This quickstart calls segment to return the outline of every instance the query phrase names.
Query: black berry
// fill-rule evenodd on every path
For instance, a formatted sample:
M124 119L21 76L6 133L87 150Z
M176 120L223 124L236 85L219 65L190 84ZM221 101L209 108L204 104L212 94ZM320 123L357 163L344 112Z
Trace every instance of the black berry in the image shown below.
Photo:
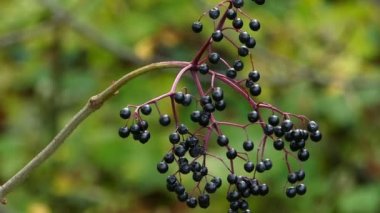
M299 149L298 155L298 159L302 161L304 161L308 160L310 155L307 149L303 148L300 150Z
M249 161L245 163L244 166L244 170L247 172L252 172L254 170L254 166L253 162Z
M297 192L296 193L296 188L292 186L290 188L289 186L286 190L286 196L290 198L291 198L295 197Z
M306 193L307 189L305 185L304 184L300 184L296 186L296 190L297 194L302 195L304 195Z
M250 29L254 31L258 31L260 28L260 22L256 19L252 19L249 24Z
M201 64L198 69L201 74L207 74L209 72L209 68L207 64L203 63L205 64Z
M284 143L282 139L281 138L277 138L279 139L276 139L273 143L274 148L277 150L282 150L284 147Z
M243 22L240 18L235 18L232 23L233 27L236 29L241 29L242 28L244 23Z
M129 119L131 115L131 112L129 108L127 107L126 107L121 110L120 111L120 117L123 119Z
M238 48L238 52L239 56L245 57L246 56L249 54L249 49L244 45L242 45L242 46Z
M227 137L224 135L219 135L217 139L217 142L219 146L224 146L228 145L229 141L228 137Z
M147 105L143 105L140 110L141 110L141 113L145 115L149 115L151 113L152 109L150 106L151 105L145 104Z
M217 64L219 62L220 58L219 54L215 52L213 52L209 54L208 58L209 62L213 64Z
M233 67L236 71L240 71L243 70L244 66L244 63L240 60L235 60L233 66Z
M192 25L192 28L193 32L198 33L202 31L203 27L202 22L201 24L198 20L196 23L195 21Z
M216 8L211 8L213 9L209 10L209 17L212 19L217 19L219 17L220 13L220 12L219 8L215 7Z
M253 96L259 96L261 93L261 88L259 84L256 83L254 84L249 88L250 90L250 94Z
M245 142L244 140L243 146L244 150L248 152L248 151L252 151L254 148L254 143L250 140L246 140Z
M157 169L161 174L162 172L162 174L167 172L168 171L168 167L167 163L162 161L163 162L159 162L157 165Z
M248 120L252 123L254 123L258 121L259 119L259 115L257 111L254 110L248 113Z
M235 69L233 68L229 68L226 73L226 76L231 79L235 79L237 75L237 73Z
M226 17L230 20L232 20L236 18L237 14L235 10L233 9L228 9L226 13Z
M171 120L169 116L170 115L164 114L162 115L161 115L159 119L159 123L163 126L168 126L170 124Z
M235 149L231 148L226 152L226 154L227 158L231 160L235 159L237 156L237 151Z
M255 82L259 81L260 77L260 75L258 71L256 70L252 71L248 74L249 79L254 82Z
M212 35L212 37L213 41L218 42L222 40L224 36L223 37L223 33L219 30L215 31Z
M130 132L130 129L127 127L122 127L120 128L119 129L119 135L121 138L125 138L129 136Z

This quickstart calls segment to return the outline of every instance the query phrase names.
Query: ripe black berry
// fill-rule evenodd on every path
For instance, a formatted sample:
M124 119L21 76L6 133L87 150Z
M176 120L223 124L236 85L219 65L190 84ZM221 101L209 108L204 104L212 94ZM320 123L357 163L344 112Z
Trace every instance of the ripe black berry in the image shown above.
M169 164L173 162L175 158L174 154L172 152L168 152L170 153L165 154L164 159L165 162Z
M129 136L130 132L130 129L127 127L122 127L120 128L119 129L119 135L121 138L125 138Z
M202 96L200 100L200 102L201 106L205 106L207 104L212 103L212 100L210 96L206 95L204 96Z
M215 192L217 189L217 185L213 182L207 182L205 186L205 188L206 192L210 193L210 194Z
M141 130L139 125L137 124L132 124L130 128L131 133L135 135L140 134L140 130Z
M169 116L170 115L164 114L162 115L161 115L159 119L159 123L163 126L168 126L170 124L171 120Z
M202 31L203 27L202 22L201 24L198 20L196 23L195 21L192 25L192 28L193 32L198 33Z
M217 64L219 62L220 58L219 54L215 52L213 52L209 54L208 58L209 62L213 64Z
M287 119L282 122L281 126L284 132L286 132L290 131L293 127L293 122L291 120Z
M266 158L263 162L265 166L266 171L267 170L270 170L272 167L272 161L271 160L267 158L267 160Z
M219 101L223 100L224 96L223 91L220 87L216 87L216 89L215 87L212 93L212 97L214 101Z
M201 117L201 112L198 110L194 111L190 114L192 115L190 116L192 121L195 122L199 122L199 121Z
M297 154L299 160L304 161L308 160L308 159L310 155L307 149L303 148L300 150L299 149L298 156Z
M235 184L237 181L237 176L235 174L231 173L227 176L227 179L228 183L233 184Z
M192 97L191 94L186 94L185 93L184 98L182 102L183 105L185 106L189 106L190 105L192 101Z
M265 0L254 0L256 4L261 5L263 5L265 2Z
M232 202L234 201L238 201L240 197L240 193L239 192L234 190L234 191L229 192L227 196L228 201Z
M233 66L236 71L240 71L243 70L244 66L244 63L240 60L235 60Z
M300 181L304 180L305 176L305 171L304 170L300 170L296 172L295 171L297 178L297 180Z
M243 7L244 3L244 0L233 0L232 2L234 7L239 8Z
M282 139L281 138L277 138L279 139L276 139L273 143L274 148L277 150L282 150L284 147L284 143Z
M174 94L174 99L176 103L181 104L183 103L184 99L184 94L182 92L178 92Z
M123 119L129 119L131 115L131 112L129 108L127 107L126 107L121 110L120 111L120 117Z
M237 151L235 149L231 148L226 152L226 154L227 158L231 160L235 159L237 156Z
M319 142L322 138L322 135L320 131L319 130L315 130L317 131L311 133L310 135L310 139L315 142Z
M148 142L151 136L150 137L150 132L146 130L142 132L139 137L139 141L144 144L144 143Z
M207 112L211 113L215 111L215 107L212 103L208 103L204 105L203 108L204 111Z
M219 8L215 7L216 8L211 8L213 9L209 10L209 17L212 19L217 19L219 17L220 13L220 12Z
M177 130L179 134L183 135L188 133L188 128L183 124L181 124L179 125Z
M263 128L264 134L265 134L269 136L273 134L274 130L273 126L269 124L265 124L264 129Z
M248 74L249 79L253 81L254 82L255 82L259 81L260 77L260 73L256 70L252 71Z
M144 120L140 120L140 122L139 120L137 124L139 125L139 126L141 130L147 130L148 128L148 122Z
M244 23L243 22L240 18L235 18L232 23L233 27L236 29L241 29L242 28Z
M207 208L210 204L210 198L208 194L201 194L203 195L199 195L198 200L199 206L202 208Z
M226 13L226 17L230 20L232 20L236 18L237 14L235 10L233 9L228 9Z
M229 68L226 73L226 76L231 79L232 79L236 78L237 74L236 70L233 68Z
M222 181L220 177L215 177L210 181L214 183L215 183L217 188L221 187L222 183Z
M264 196L269 193L269 188L267 184L263 183L264 184L260 184L259 187L259 194L263 196Z
M244 170L247 172L252 172L254 170L254 166L253 162L249 161L245 163L244 166Z
M161 161L161 163L160 161L157 165L157 169L161 174L162 172L162 174L167 172L168 170L168 166L166 162Z
M298 179L297 178L297 174L295 172L291 172L293 173L288 174L288 178L287 178L289 183L293 183L292 184L296 183Z
M242 46L238 48L238 54L243 57L247 56L249 53L249 49L244 45L242 45Z
M209 68L207 64L204 63L200 65L199 68L198 67L200 73L203 74L207 74L209 72Z
M176 132L172 133L169 135L169 141L173 144L177 144L180 140L180 135Z
M226 102L223 100L219 100L221 101L217 101L215 104L215 109L219 111L223 111L226 107Z
M247 33L249 32L244 31L240 33L239 36L239 41L244 44L247 42L250 37L251 36Z
M191 208L195 208L197 205L197 199L194 197L189 197L186 201L187 206Z
M254 48L256 45L256 41L254 37L250 37L245 43L246 47L250 48Z
M255 110L254 110L248 113L248 120L252 123L254 123L258 121L259 119L259 115L257 111Z
M189 193L185 192L181 194L177 194L177 197L179 201L183 202L187 200L188 198L188 194Z
M266 169L266 167L263 161L261 161L257 163L256 167L256 171L260 173L264 172Z
M281 126L275 126L274 129L274 134L278 137L280 138L281 137L285 134L283 131Z
M179 145L175 147L174 152L178 157L183 157L186 153L186 149L181 145Z
M250 29L254 31L258 31L260 28L260 22L256 19L252 19L249 24Z
M227 137L224 135L219 135L217 139L217 142L219 146L224 146L228 145L229 141L228 137Z
M187 164L181 164L179 170L182 174L188 174L191 170L190 165L186 163Z
M244 140L243 146L244 150L248 152L249 151L253 150L254 146L254 143L250 140L246 140L245 142Z
M182 194L186 191L184 186L182 184L178 184L175 188L176 195L177 194Z
M309 121L308 125L307 126L308 131L313 133L317 131L319 128L318 124L314 121Z
M296 190L297 194L302 195L304 195L306 193L307 189L305 185L304 184L300 184L296 186Z
M292 186L290 188L289 186L286 190L286 196L290 198L291 198L295 197L296 193L296 188Z
M198 182L202 180L203 176L201 173L202 172L194 172L192 176L192 177L195 182Z
M252 85L253 86L249 88L250 90L250 94L253 96L259 96L261 93L261 88L259 84L256 83Z
M273 126L277 126L280 122L280 120L278 116L273 114L274 115L271 115L268 119L268 123Z
M151 105L145 104L147 105L143 105L140 110L141 110L142 114L147 115L149 115L151 113L152 109L150 106Z
M218 42L222 40L224 36L223 37L223 33L219 30L215 31L212 35L212 37L213 41Z

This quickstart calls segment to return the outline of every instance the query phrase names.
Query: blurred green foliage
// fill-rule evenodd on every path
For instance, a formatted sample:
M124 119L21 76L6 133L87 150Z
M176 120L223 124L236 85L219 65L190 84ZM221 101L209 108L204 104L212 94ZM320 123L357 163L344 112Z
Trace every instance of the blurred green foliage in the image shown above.
M261 21L262 29L255 35L258 43L254 53L255 66L261 71L263 92L259 100L268 102L286 111L305 115L320 122L324 135L324 141L311 147L311 159L305 164L308 192L306 196L288 200L284 195L286 172L282 157L273 151L268 153L274 160L274 170L265 176L272 192L267 197L250 199L252 209L256 212L314 212L371 213L380 212L380 48L380 2L376 0L361 1L357 0L310 0L278 1L268 0L266 5L260 7L246 2L246 12ZM217 1L131 0L92 0L38 1L21 0L0 2L0 180L6 181L39 151L90 97L103 89L124 74L141 65L160 60L190 60L211 30L198 36L190 32L190 24ZM138 104L167 91L170 87L175 75L172 70L158 72L140 78L129 83L109 102L80 126L55 155L39 168L18 188L8 195L9 204L0 208L1 212L27 212L32 213L69 212L207 212L198 209L192 210L183 207L165 188L165 176L156 172L156 164L169 148L166 137L169 129L152 129L153 140L144 146L117 137L117 129L122 123L118 116L118 110L128 104ZM211 207L208 212L226 212L225 194L213 195ZM227 118L235 119L246 106L238 104L239 100L231 96L227 100L236 103L235 109L229 108ZM219 48L232 59L236 50L227 45ZM218 161L210 162L218 175L225 172ZM229 135L239 141L239 132L229 130ZM170 110L163 102L161 110ZM157 112L150 120L157 119Z

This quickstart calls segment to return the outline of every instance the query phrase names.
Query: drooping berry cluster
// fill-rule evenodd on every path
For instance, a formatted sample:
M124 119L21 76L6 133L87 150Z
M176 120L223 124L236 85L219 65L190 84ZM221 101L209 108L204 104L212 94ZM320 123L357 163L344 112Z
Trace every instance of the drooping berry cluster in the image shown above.
M143 119L142 115L149 116L152 111L152 106L156 106L159 116L159 123L163 126L173 129L167 138L171 148L156 165L159 173L165 174L172 170L167 178L167 187L168 191L175 193L179 201L184 202L191 208L199 207L206 208L210 205L210 195L219 190L223 182L228 183L227 199L230 205L229 212L250 212L247 198L254 196L264 196L269 193L269 186L259 177L261 173L268 172L273 166L272 160L265 155L268 141L272 141L272 148L282 154L288 170L288 186L283 194L291 198L297 195L305 195L307 186L303 183L305 172L302 168L293 169L289 157L301 162L308 160L310 156L307 146L309 141L318 142L322 139L322 135L316 122L310 120L303 116L285 112L267 103L255 101L263 89L259 86L260 74L254 67L251 52L256 45L256 41L254 37L244 30L244 23L249 22L248 26L252 32L258 31L261 26L259 21L248 16L242 9L244 5L245 0L224 0L215 7L204 13L201 18L192 24L192 30L196 33L201 33L204 27L202 20L208 17L213 24L214 28L213 32L191 61L182 66L175 79L170 91L137 106L130 105L120 110L120 117L127 120L127 124L119 129L119 137L126 138L132 133L133 139L145 144L150 138L147 121ZM240 123L218 120L218 112L222 112L228 107L224 91L224 87L229 87L252 108L245 114L247 121ZM214 48L214 44L224 41L230 43L236 50L236 57L231 65ZM224 178L214 176L207 164L207 158L213 158L219 161L229 171ZM227 134L223 134L222 127L226 127L242 129L246 133L240 143L231 143ZM190 74L197 91L192 93L189 89L178 91L176 86L185 74ZM156 103L166 98L171 100L171 115L161 113ZM261 140L254 142L247 130L253 126L259 127L262 131ZM214 143L225 150L225 156L219 156L213 153L209 143ZM195 110L185 116L179 116L181 107L195 106ZM184 186L183 180L188 175L195 183L193 189ZM245 162L239 168L244 168L245 174L238 174L236 167L241 161ZM251 69L247 72L244 60L249 55ZM200 79L201 74L209 82L206 86L201 84ZM266 0L253 0L258 5L264 4ZM239 79L239 73L249 73ZM196 128L189 128L195 124Z

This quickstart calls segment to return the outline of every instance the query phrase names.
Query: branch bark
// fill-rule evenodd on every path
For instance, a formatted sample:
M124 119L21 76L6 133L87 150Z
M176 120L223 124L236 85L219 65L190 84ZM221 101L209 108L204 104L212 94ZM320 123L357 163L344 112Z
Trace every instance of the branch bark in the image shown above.
M124 85L129 81L141 75L154 70L166 68L182 68L190 64L189 62L175 61L171 61L167 62L163 62L153 63L135 70L125 75L111 85L100 93L96 95L91 97L88 102L84 105L80 111L76 113L76 114L53 139L49 144L20 170L12 177L2 185L0 187L0 200L4 205L6 202L5 196L24 181L30 174L35 169L49 158L64 142L79 125L91 114L97 110L108 100Z

